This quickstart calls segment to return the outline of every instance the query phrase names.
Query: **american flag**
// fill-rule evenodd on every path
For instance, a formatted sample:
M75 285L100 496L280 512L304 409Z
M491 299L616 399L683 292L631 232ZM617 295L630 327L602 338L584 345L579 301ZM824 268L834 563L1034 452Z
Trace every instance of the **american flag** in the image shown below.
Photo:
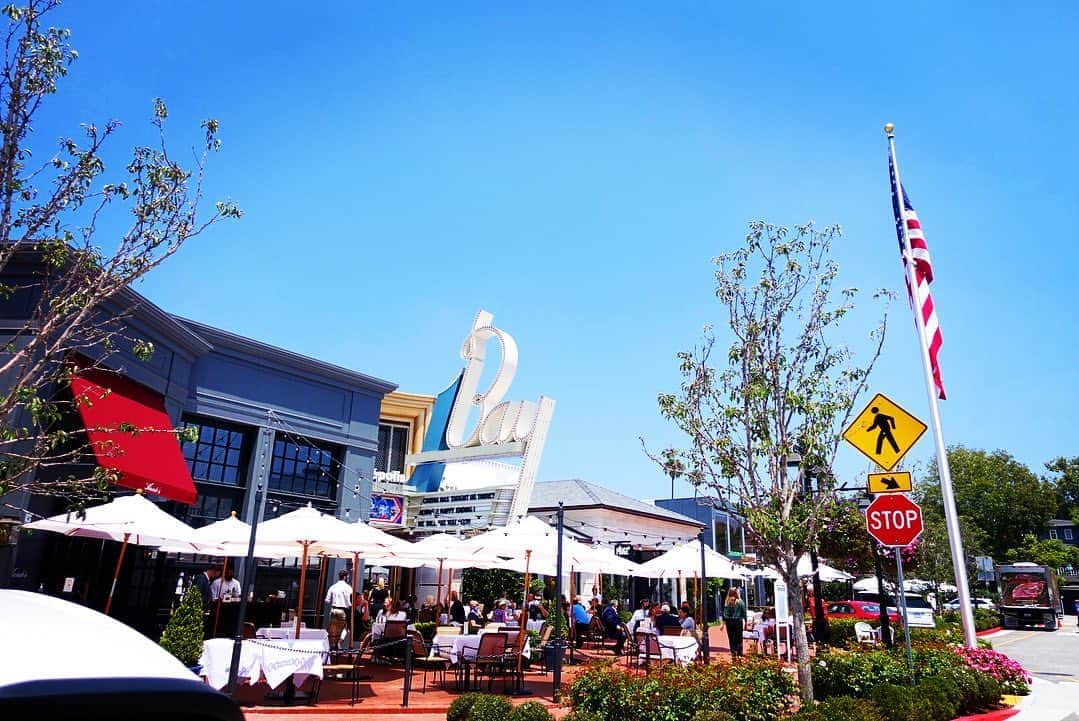
M905 267L907 257L906 242L910 243L910 256L914 262L914 272L917 288L912 290L907 276L908 293L912 307L917 313L919 308L924 324L925 342L929 351L932 373L938 396L942 400L946 398L938 357L943 340L930 290L930 283L934 280L929 251L919 220L906 192L897 183L893 159L890 155L889 164L893 207L901 256ZM900 193L903 199L900 205Z

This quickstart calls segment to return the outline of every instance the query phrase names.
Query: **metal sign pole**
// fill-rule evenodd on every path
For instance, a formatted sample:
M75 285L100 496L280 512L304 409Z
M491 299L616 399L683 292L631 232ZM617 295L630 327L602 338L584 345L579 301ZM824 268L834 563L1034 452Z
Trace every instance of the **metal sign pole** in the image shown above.
M913 672L914 674L911 646L909 620L905 595L904 581L902 560L900 547L893 547L895 554L897 565L897 570L898 592L900 596L900 607L902 612L906 651L908 664L908 668L911 674L911 680L913 685Z

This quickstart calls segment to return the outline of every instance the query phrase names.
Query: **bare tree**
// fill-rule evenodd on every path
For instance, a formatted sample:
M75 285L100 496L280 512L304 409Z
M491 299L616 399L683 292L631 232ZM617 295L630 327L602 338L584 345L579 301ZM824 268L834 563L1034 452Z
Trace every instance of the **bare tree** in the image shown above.
M89 449L84 433L73 432L62 421L76 406L96 400L70 391L70 379L82 364L100 365L121 347L145 360L154 352L151 342L132 336L123 320L132 309L130 287L217 221L242 215L232 202L218 202L209 212L202 212L202 184L207 156L220 148L217 120L202 122L203 137L187 169L169 152L164 133L168 110L160 98L154 102L152 121L159 139L151 146L135 147L119 182L107 182L102 150L122 125L116 121L81 125L81 138L63 138L43 161L35 160L31 141L33 119L79 55L69 44L70 31L44 25L47 16L60 5L56 0L32 0L23 6L10 5L2 9L8 20L0 88L0 279L0 299L23 324L6 330L0 359L0 496L15 490L61 494L78 502L116 479L101 468L40 481L36 472L44 467L68 468L91 450L108 453L108 448ZM115 428L90 429L130 433L159 432L122 423ZM99 239L98 227L121 228Z
M868 365L855 367L852 351L830 338L842 318L851 310L855 289L841 289L838 304L831 300L839 269L828 255L831 242L841 234L837 226L818 230L811 225L789 228L753 221L742 248L715 258L716 295L727 311L731 343L724 351L718 351L716 331L707 326L702 342L692 350L677 354L683 379L679 392L659 395L660 412L688 435L688 448L663 451L652 458L667 471L681 462L689 481L744 516L747 539L767 562L775 564L789 587L800 684L805 701L814 697L797 563L841 507L828 473L820 473L820 487L813 492L807 487L805 471L831 469L843 427L849 422L853 405L882 349L886 317L871 334L876 346Z

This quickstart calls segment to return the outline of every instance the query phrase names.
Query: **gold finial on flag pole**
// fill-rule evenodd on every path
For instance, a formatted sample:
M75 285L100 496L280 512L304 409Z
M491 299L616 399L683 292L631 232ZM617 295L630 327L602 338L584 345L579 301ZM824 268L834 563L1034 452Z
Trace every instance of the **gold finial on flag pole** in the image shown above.
M894 124L889 122L884 125L884 129L889 138L894 136Z

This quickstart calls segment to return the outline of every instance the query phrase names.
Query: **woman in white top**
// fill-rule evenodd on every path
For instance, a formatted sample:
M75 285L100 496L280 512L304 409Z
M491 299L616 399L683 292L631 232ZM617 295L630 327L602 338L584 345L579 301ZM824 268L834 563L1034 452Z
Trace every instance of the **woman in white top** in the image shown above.
M391 621L402 621L407 620L407 613L403 610L401 602L394 600L391 605L389 614L386 616L386 620Z

